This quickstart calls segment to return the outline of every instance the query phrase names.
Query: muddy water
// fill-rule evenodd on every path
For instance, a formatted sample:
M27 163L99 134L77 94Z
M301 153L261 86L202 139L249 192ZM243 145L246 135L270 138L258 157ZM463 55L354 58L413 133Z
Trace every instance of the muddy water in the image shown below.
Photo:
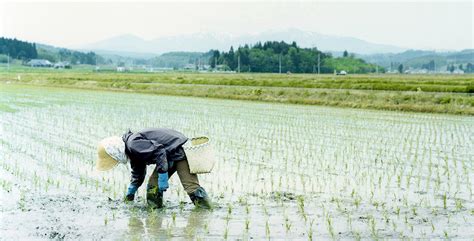
M474 206L472 190L474 146L474 118L462 116L419 114L217 100L19 86L0 84L0 239L166 239L233 240L237 239L406 238L473 238ZM110 172L100 173L93 170L96 144L101 138L111 135L120 135L129 128L136 131L145 127L167 127L176 129L190 136L206 135L212 137L220 161L212 174L200 175L200 182L209 193L216 206L212 211L195 210L176 177L172 177L169 190L165 195L165 210L148 210L142 186L134 203L126 204L121 201L129 181L129 171L123 165Z

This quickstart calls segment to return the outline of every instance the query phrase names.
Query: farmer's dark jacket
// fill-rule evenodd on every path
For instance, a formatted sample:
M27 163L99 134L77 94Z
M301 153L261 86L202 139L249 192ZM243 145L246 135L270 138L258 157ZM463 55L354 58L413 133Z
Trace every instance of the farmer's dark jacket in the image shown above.
M131 171L131 184L138 187L142 185L146 174L146 166L152 164L156 164L157 171L160 173L166 173L168 170L168 162L178 161L186 159L186 157L182 145L189 139L178 131L164 128L150 128L134 133L129 131L122 136L122 138L125 144L125 152L130 159Z

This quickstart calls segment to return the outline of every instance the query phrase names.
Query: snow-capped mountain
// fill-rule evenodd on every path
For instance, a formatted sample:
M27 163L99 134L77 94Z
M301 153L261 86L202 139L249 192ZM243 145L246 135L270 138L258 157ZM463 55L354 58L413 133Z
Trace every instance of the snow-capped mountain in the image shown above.
M77 49L88 50L99 50L123 52L134 52L159 54L174 51L181 51L204 52L215 49L228 51L231 45L235 48L241 45L247 44L251 45L257 42L272 41L281 41L290 42L295 41L300 47L316 47L321 50L326 51L346 51L362 54L385 53L395 53L403 51L407 49L395 46L373 43L353 37L348 37L328 35L294 29L289 29L284 31L268 31L257 34L248 34L237 36L221 33L200 33L179 35L167 37L162 37L150 40L145 40L136 36L127 34L114 37L97 42L81 46Z

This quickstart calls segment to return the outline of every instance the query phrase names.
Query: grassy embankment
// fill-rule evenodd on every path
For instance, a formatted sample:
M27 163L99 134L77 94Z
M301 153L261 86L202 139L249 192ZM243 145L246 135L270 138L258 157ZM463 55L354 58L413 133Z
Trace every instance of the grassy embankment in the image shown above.
M1 70L0 81L13 83L89 89L112 90L159 94L218 98L278 102L287 103L338 106L344 107L407 111L442 113L474 115L474 77L470 75L354 75L345 76L300 74L289 75L267 74L231 74L165 73L154 74L148 73L95 73L74 70L28 71L17 70L8 72Z

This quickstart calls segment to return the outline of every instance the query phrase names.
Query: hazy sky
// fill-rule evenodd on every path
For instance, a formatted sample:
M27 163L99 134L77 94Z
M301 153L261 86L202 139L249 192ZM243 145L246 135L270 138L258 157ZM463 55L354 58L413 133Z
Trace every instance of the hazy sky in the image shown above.
M0 2L0 35L66 47L82 45L122 34L133 34L146 39L151 39L164 36L203 32L223 32L235 35L293 28L326 34L357 37L368 41L411 48L434 49L455 49L474 48L473 23L473 3L469 1L460 2L448 1L419 1L415 2L397 1L389 1L367 2L346 0L337 2L332 1L300 2L199 2L195 1L187 2L87 2L64 3L58 2Z

